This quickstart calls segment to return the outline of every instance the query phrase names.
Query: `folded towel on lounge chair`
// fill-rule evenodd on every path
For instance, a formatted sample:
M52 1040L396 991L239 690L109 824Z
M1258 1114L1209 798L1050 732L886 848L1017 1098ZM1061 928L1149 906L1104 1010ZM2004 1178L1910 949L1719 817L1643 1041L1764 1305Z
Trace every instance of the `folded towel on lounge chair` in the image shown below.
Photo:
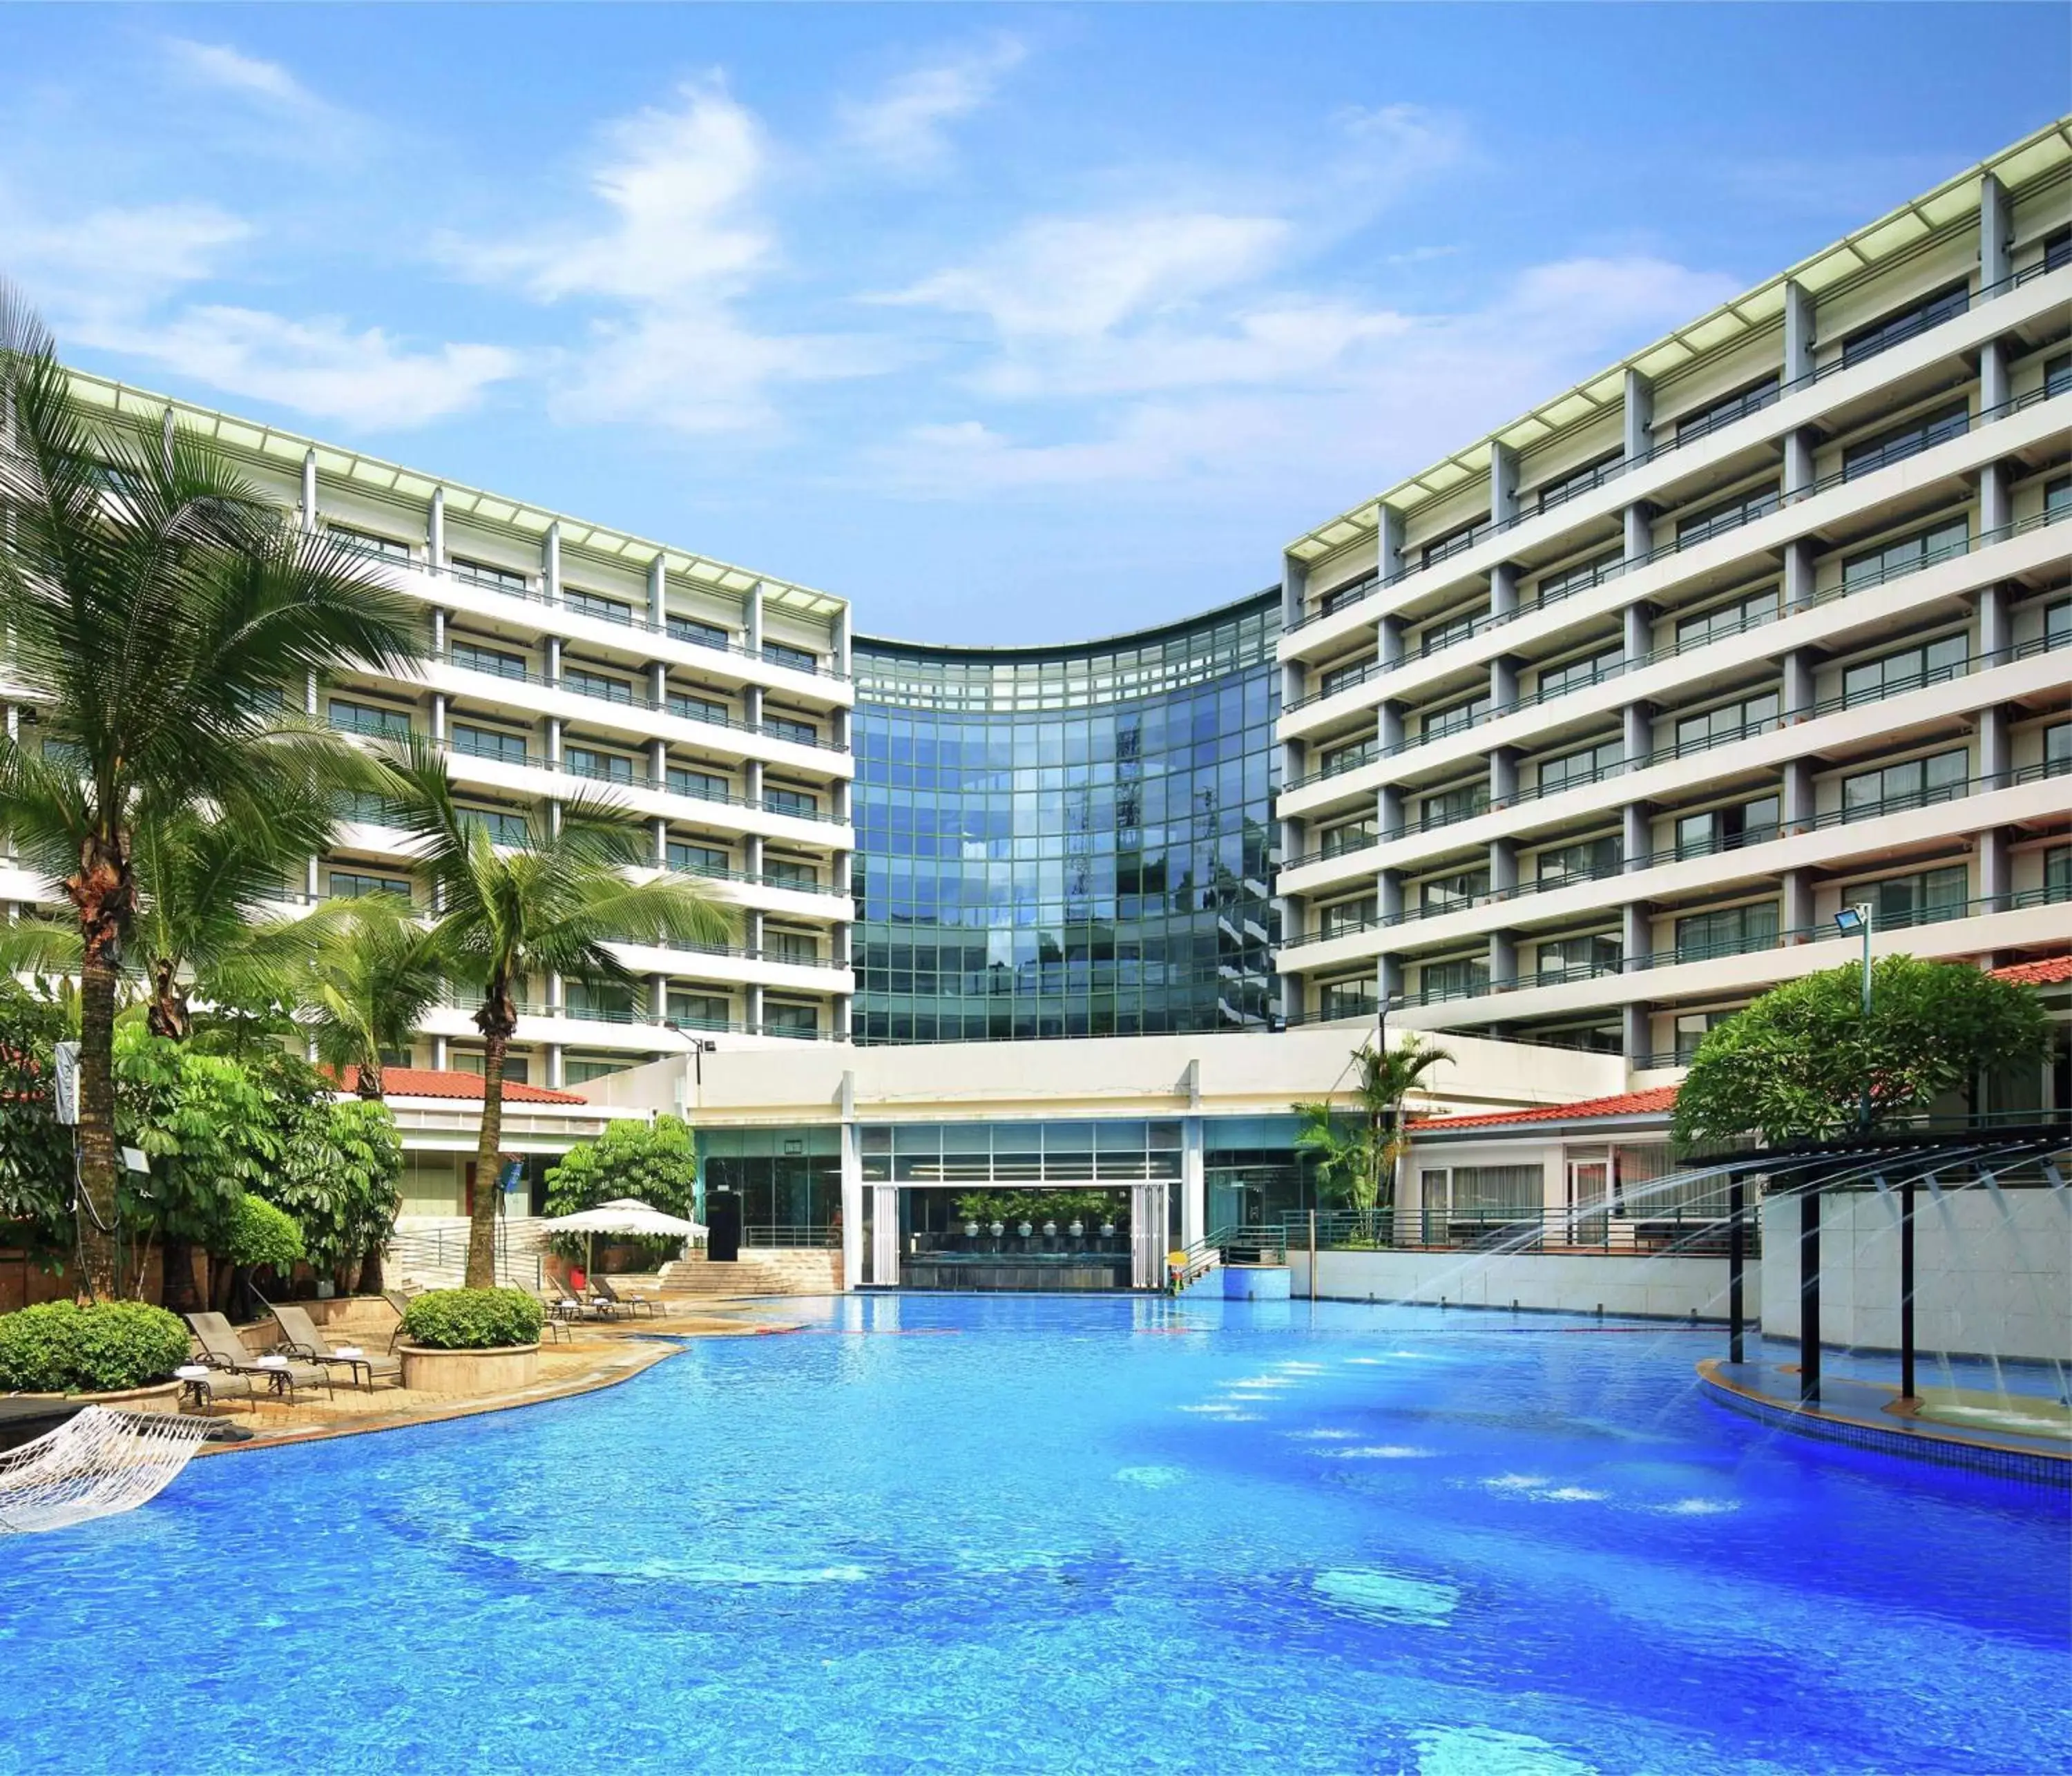
M270 1307L283 1335L282 1350L296 1356L326 1365L343 1363L352 1366L354 1379L364 1370L369 1388L376 1378L401 1379L401 1359L393 1355L370 1356L357 1346L346 1347L331 1345L322 1329L311 1320L306 1308L286 1304Z
M237 1373L271 1375L285 1373L291 1388L323 1386L327 1394L333 1392L330 1372L322 1365L278 1353L279 1361L263 1363L256 1359L236 1329L221 1314L202 1313L183 1316L203 1350L204 1359L212 1366Z

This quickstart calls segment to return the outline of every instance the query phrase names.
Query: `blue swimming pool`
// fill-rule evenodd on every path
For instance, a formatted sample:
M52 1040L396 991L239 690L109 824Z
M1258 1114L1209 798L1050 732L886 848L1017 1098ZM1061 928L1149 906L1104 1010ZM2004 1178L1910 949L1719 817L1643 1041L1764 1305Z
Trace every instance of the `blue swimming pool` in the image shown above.
M198 1462L152 1507L72 1532L0 1541L0 1770L134 1772L1405 1771L1424 1776L1584 1776L1584 1773L2045 1772L2066 1768L2072 1532L2064 1502L2040 1490L1780 1437L1697 1396L1691 1367L1716 1333L1336 1305L918 1297L820 1303L800 1334L697 1344L621 1388L515 1414Z

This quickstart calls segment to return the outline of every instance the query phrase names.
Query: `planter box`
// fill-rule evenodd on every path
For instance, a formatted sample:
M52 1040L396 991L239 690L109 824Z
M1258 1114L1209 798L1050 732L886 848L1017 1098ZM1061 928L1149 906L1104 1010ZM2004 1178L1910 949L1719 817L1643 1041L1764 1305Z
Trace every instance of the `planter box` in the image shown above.
M97 1404L125 1412L138 1413L175 1413L179 1409L179 1380L172 1379L134 1389L106 1392L84 1392L69 1394L33 1394L13 1396L18 1401L48 1402L54 1414L68 1416L70 1409Z
M402 1366L401 1380L404 1388L442 1394L475 1395L492 1394L529 1385L536 1379L537 1343L475 1350L442 1350L405 1343L399 1347Z

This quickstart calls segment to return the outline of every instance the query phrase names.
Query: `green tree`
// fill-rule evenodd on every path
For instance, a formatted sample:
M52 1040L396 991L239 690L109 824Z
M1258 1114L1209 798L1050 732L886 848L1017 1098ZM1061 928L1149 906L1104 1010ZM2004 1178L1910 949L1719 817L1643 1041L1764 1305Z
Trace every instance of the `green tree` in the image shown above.
M554 975L589 985L636 984L607 946L613 942L722 944L733 938L734 917L703 891L677 879L631 874L648 863L639 833L615 817L609 803L570 800L557 824L531 820L521 844L500 845L457 805L442 756L421 740L393 753L390 783L382 791L405 830L442 911L436 927L445 965L455 980L481 996L474 1021L484 1038L484 1096L466 1281L469 1287L493 1287L504 1055L518 1022L520 996L531 976Z
M571 1149L546 1174L548 1215L554 1217L570 1214L619 1198L635 1198L663 1212L688 1219L694 1215L697 1172L693 1133L681 1119L664 1114L652 1122L624 1120L610 1123L599 1138Z
M442 993L448 970L439 929L417 920L400 896L378 894L331 902L311 923L316 928L298 988L305 1022L320 1059L343 1081L347 1070L356 1069L356 1090L361 1098L379 1102L383 1096L384 1053L407 1050L415 1029Z
M80 1244L88 1289L112 1293L118 1184L113 1058L118 966L139 908L134 835L183 808L209 808L216 817L262 832L344 756L340 743L282 715L284 690L348 660L383 672L401 672L423 648L417 612L406 598L380 586L376 567L340 542L293 530L214 443L191 432L92 412L76 401L48 332L9 287L0 289L0 622L14 638L13 675L38 707L39 745L0 738L0 816L28 860L60 883L76 917L80 945Z
M1777 987L1706 1034L1678 1095L1672 1131L1678 1141L1717 1141L1757 1133L1770 1142L1843 1133L1858 1125L1863 1086L1868 1081L1873 1126L1887 1125L1925 1111L1935 1100L1955 1093L1971 1094L1981 1076L2016 1067L2040 1065L2049 1050L2049 1022L2033 991L1968 966L1894 955L1877 960L1872 969L1872 1016L1862 1016L1860 964L1845 964Z
M1349 1105L1330 1101L1298 1102L1292 1107L1301 1120L1295 1145L1318 1157L1320 1184L1347 1196L1355 1209L1364 1214L1392 1207L1395 1170L1404 1144L1403 1106L1410 1092L1423 1088L1430 1070L1454 1057L1413 1033L1394 1046L1382 1050L1366 1042L1350 1057L1353 1080Z
M72 1180L72 1145L70 1131L56 1120L53 1084L55 1045L70 1034L64 1004L53 993L33 990L6 973L0 973L0 1222L10 1224L7 1236L44 1262L53 1261L71 1243L69 1205Z
M265 1095L280 1148L280 1160L254 1191L290 1214L302 1229L308 1261L346 1289L366 1253L388 1237L399 1204L403 1151L393 1115L384 1104L336 1096L332 1082L294 1054L276 1049L249 1063Z

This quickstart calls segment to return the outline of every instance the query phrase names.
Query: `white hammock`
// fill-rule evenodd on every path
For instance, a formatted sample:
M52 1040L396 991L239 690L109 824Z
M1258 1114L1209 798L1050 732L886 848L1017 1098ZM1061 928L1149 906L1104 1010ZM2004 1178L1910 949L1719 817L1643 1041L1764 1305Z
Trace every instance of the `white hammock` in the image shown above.
M175 1414L127 1414L89 1404L60 1427L0 1456L0 1533L48 1531L131 1510L150 1500L179 1475L211 1428L207 1419Z

